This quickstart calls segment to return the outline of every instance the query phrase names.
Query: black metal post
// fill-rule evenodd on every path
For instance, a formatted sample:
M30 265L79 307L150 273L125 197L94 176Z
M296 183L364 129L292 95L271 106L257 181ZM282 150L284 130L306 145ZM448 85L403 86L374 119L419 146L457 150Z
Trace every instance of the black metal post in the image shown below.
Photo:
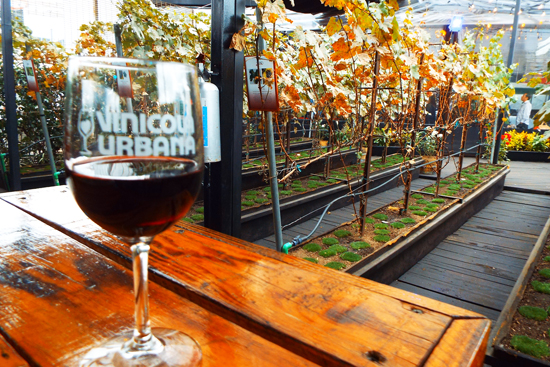
M15 82L13 56L13 48L11 16L11 4L10 0L2 0L2 48L3 66L4 88L5 111L6 115L6 128L8 141L9 167L12 190L21 190L20 163L18 141L18 131L17 127Z
M507 67L510 67L512 65L514 57L515 45L517 36L517 32L519 20L519 13L521 4L521 0L516 0L516 6L514 10L514 18L511 39L508 56L507 63ZM498 159L500 151L501 139L503 123L503 113L499 111L498 115L497 124L495 131L493 152L492 153L491 160L492 164L498 164Z
M241 185L242 125L243 97L243 79L244 57L242 52L238 52L229 48L233 34L239 31L244 24L242 17L245 11L245 0L217 0L212 2L212 53L211 60L213 76L212 81L220 89L221 162L211 163L209 173L210 177L209 185L204 187L205 213L205 226L232 236L239 237L241 226Z
M419 77L417 84L415 104L415 109L414 113L412 130L411 135L411 154L410 159L411 161L415 158L416 136L418 126L421 98L422 92L423 78ZM408 171L406 181L405 183L403 212L406 212L408 209L411 191L412 175L410 171ZM419 66L422 65L424 58L424 54L422 54L419 62ZM406 163L406 167L409 168L411 167L411 163Z
M123 55L122 42L121 37L122 31L120 25L116 22L113 26L115 41L117 57L124 57Z
M375 120L378 83L378 79L380 63L380 56L378 51L375 52L374 64L373 79L372 96L370 110L368 132L368 139L362 185L363 183L360 210L360 232L362 236L364 232L366 211L368 194L365 193L369 189L370 169L372 154L373 139Z

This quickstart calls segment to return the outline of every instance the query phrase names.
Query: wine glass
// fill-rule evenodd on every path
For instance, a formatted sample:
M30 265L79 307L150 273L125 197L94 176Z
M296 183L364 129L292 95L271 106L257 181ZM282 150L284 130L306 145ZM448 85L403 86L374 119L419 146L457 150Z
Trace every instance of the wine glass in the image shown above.
M169 227L188 212L200 189L203 171L203 140L199 93L196 70L191 66L177 63L115 58L71 57L69 61L66 94L65 129L65 163L69 185L78 205L91 220L131 245L133 261L135 308L135 328L132 334L119 336L88 352L80 366L199 366L202 359L201 348L192 338L181 332L162 328L151 329L148 313L147 270L149 248L154 236Z

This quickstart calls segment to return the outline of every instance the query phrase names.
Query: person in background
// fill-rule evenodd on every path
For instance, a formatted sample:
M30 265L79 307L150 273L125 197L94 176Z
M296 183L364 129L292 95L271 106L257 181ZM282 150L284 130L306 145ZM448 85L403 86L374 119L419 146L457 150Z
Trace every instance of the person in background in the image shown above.
M516 120L517 130L522 131L529 129L529 122L532 106L529 100L529 96L526 92L521 98L523 102L517 114Z

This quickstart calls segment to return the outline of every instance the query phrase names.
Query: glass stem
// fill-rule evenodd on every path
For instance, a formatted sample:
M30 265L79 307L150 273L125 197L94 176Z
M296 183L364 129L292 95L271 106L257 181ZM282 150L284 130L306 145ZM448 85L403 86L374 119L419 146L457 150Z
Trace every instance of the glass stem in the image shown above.
M148 256L150 248L149 243L139 242L131 247L132 251L134 281L135 303L135 325L132 350L142 351L151 349L151 345L153 337L151 331L149 319L148 286Z

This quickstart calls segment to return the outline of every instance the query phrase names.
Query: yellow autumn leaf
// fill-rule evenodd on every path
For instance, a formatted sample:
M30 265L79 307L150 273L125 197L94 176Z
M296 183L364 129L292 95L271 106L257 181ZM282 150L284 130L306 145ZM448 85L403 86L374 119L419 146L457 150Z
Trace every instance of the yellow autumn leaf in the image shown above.
M244 36L239 33L235 33L232 38L231 43L229 47L230 49L234 49L237 51L242 51L245 47L246 41Z
M327 26L326 30L328 35L331 36L340 31L342 27L341 26L340 22L333 17L331 17Z

